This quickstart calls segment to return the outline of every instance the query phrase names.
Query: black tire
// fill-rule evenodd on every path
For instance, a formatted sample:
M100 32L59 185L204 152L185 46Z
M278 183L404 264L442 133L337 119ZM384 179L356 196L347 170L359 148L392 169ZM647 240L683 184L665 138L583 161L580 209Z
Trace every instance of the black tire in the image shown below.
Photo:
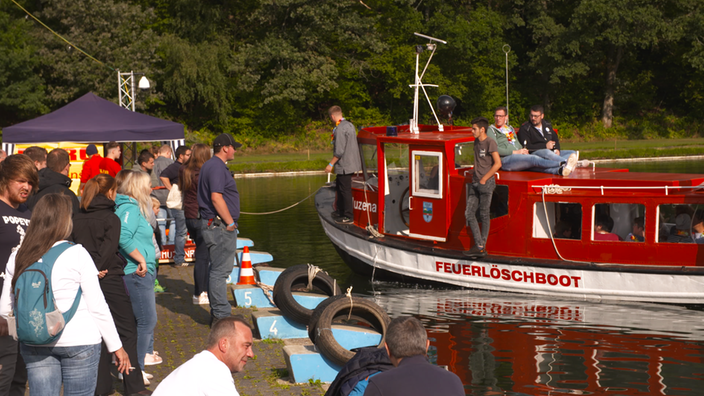
M341 294L336 296L330 297L322 302L314 309L308 324L308 332L309 338L315 345L317 334L317 324L321 315L325 308L333 302L338 300L341 298L348 298L345 294Z
M350 308L350 298L340 298L330 302L322 312L317 322L316 331L316 341L315 345L319 349L321 354L339 366L344 366L356 353L341 346L334 337L331 328L334 323L345 323L349 314ZM362 322L366 324L383 335L377 347L380 348L384 346L386 334L390 319L384 310L372 301L370 300L358 297L352 297L352 310L351 321L356 322Z
M273 291L273 300L278 309L281 310L284 316L300 324L307 325L314 310L303 307L293 298L292 289L305 289L308 284L308 265L304 264L290 267L283 271L277 279ZM314 292L330 296L341 294L341 290L333 278L323 272L318 272L313 280L312 284Z

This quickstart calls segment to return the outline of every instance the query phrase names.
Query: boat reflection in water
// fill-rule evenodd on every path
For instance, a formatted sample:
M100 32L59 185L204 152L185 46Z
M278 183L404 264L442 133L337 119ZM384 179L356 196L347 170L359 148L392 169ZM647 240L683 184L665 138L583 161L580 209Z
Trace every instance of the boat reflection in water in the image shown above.
M429 354L431 361L458 374L467 388L467 394L480 395L518 394L537 395L571 394L584 395L701 395L704 376L704 312L671 305L645 304L611 304L583 302L479 291L400 289L395 286L382 284L384 291L375 293L375 299L393 317L410 314L420 318L428 330L431 343Z

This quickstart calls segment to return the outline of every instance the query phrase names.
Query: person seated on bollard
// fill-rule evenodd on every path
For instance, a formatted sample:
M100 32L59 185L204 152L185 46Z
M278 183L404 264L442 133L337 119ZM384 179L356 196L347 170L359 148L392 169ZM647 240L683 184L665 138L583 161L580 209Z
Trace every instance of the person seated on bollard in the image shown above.
M414 317L405 316L393 319L389 325L386 336L385 346L392 364L395 368L374 376L370 378L364 396L398 396L433 395L455 396L465 395L465 390L461 380L456 374L429 363L427 357L427 350L430 344L426 331L420 321Z
M238 395L232 374L242 371L249 358L253 358L254 354L252 350L253 341L251 327L241 315L221 318L214 323L207 341L207 349L199 353L176 369L161 382L154 392L154 396L165 395L201 395L205 396L216 395Z

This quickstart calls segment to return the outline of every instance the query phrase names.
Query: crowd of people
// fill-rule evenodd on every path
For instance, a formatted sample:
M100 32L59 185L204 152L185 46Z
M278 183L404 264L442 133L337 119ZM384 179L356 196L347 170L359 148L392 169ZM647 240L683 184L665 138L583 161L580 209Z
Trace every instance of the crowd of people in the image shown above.
M175 244L175 265L186 265L185 248L188 230L196 245L195 254L193 304L210 304L214 334L220 320L232 317L225 283L235 261L237 221L239 217L239 196L236 184L226 165L240 144L224 133L214 140L212 158L210 145L179 146L173 161L171 147L165 145L159 148L156 157L149 149L141 152L134 169L123 169L118 162L122 150L116 142L105 144L105 158L93 143L87 146L78 197L71 189L69 153L59 148L49 151L37 146L27 148L23 153L2 157L0 162L0 263L2 296L0 305L0 395L24 395L28 383L31 395L73 395L101 395L114 393L111 365L117 365L127 395L152 394L146 388L153 376L145 371L146 366L162 363L162 359L154 349L154 332L157 322L156 300L158 261L168 234ZM13 281L35 263L50 254L58 255L49 276L58 309L65 313L75 302L77 309L55 341L46 345L34 345L16 341L6 319L14 317L18 295ZM181 193L182 206L167 209L166 201L172 189ZM241 334L244 321L227 322ZM251 334L249 330L247 351L240 361L251 355ZM171 230L167 233L167 220L172 220ZM228 358L227 346L219 352Z

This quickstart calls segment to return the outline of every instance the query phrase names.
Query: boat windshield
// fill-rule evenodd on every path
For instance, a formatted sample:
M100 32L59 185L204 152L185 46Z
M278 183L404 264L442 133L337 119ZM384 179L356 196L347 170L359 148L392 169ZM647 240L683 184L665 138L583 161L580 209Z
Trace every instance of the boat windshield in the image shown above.
M457 143L455 146L455 169L469 167L474 164L474 147L473 142L465 142L461 143Z

